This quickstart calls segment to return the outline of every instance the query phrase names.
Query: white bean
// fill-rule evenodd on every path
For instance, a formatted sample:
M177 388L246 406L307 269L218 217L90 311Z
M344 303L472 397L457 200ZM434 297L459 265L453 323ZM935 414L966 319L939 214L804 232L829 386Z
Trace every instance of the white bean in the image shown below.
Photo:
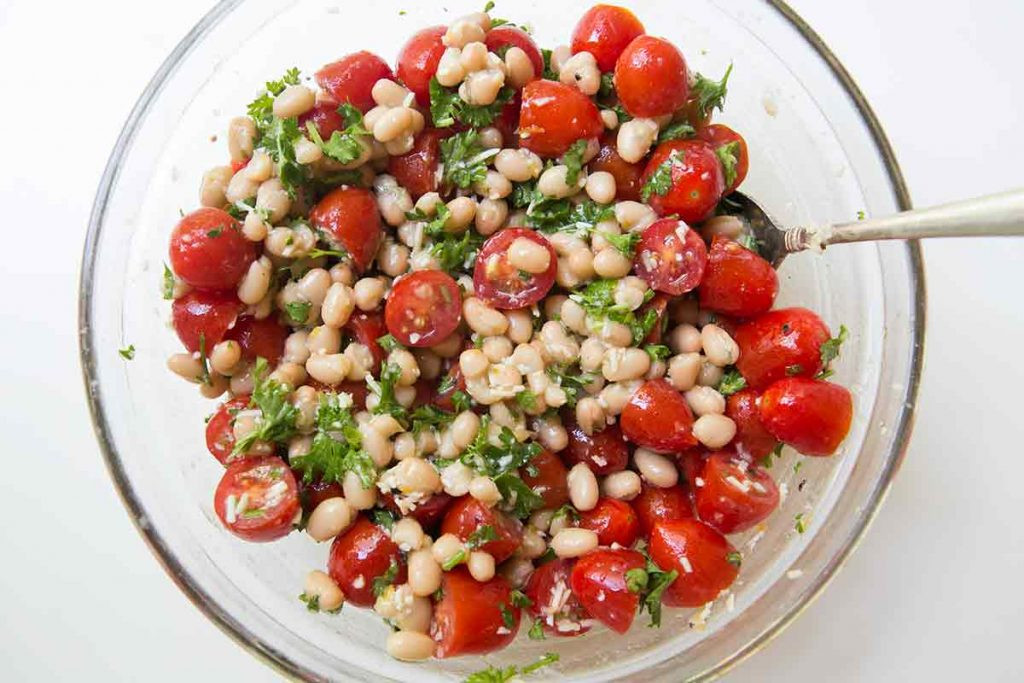
M575 528L567 528L560 531L552 538L551 546L556 556L563 558L579 557L597 548L599 542L597 533L589 529Z
M642 486L641 478L636 472L625 470L607 475L603 480L601 484L601 491L605 496L619 500L631 500L636 497L640 493Z
M567 476L567 482L571 501L576 509L582 511L588 511L596 507L599 495L598 483L596 477L590 468L584 463L577 463L570 470Z
M714 324L708 324L703 327L700 333L702 346L707 359L716 366L724 367L735 363L739 356L739 346L724 329Z
M709 448L715 449L723 447L731 441L736 432L736 424L732 419L726 416L717 414L709 414L697 418L692 427L693 434L698 441Z
M678 481L678 471L674 463L667 457L644 448L638 448L634 453L633 458L637 468L645 481L658 488L668 488L674 486Z
M318 542L326 541L340 534L348 528L354 520L355 512L344 498L338 497L333 497L320 502L310 515L306 528L308 535Z
M386 643L386 650L390 656L398 660L411 662L425 660L432 657L436 649L436 643L428 634L409 631L394 631L388 635Z

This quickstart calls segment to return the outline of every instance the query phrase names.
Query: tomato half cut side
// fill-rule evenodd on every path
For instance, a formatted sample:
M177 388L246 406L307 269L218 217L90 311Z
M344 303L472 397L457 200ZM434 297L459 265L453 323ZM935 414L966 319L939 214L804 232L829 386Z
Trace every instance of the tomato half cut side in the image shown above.
M424 270L414 272L396 281L387 299L384 317L388 332L404 345L416 347L428 347L444 340L456 330L462 318L462 296L458 284L448 274L434 270Z
M718 452L711 455L705 463L701 476L702 485L695 490L695 505L698 517L707 524L724 534L738 533L751 528L766 518L778 507L780 496L778 488L766 470L738 458L733 453Z
M226 465L236 443L233 430L234 417L240 411L249 408L250 396L239 396L223 403L217 410L207 423L205 431L205 438L208 450L220 463Z
M514 639L518 631L520 620L520 608L512 603L510 585L503 577L497 576L486 582L477 582L462 565L444 573L441 590L442 596L435 606L434 613L433 634L438 644L436 657L443 658L467 654L485 654L505 647ZM505 622L506 614L513 620L510 628Z
M441 159L439 141L453 134L449 131L432 128L427 128L420 132L415 138L412 150L402 156L391 156L388 160L388 172L395 177L399 185L407 189L414 200L429 192L438 191L438 166Z
M264 542L275 540L288 534L293 529L293 522L300 509L297 483L287 464L277 456L243 458L235 461L226 469L214 493L214 509L226 529L238 537L249 541Z
M684 222L676 219L659 219L643 230L636 254L634 265L635 272L651 286L654 290L675 296L685 294L698 286L703 278L707 262L707 250L702 238Z
M550 290L554 284L557 267L557 254L547 239L535 231L524 228L505 228L489 238L481 248L474 269L474 293L493 307L505 310L525 308L541 300ZM509 248L518 239L527 240L545 249L549 255L549 262L546 269L538 273L530 273L518 269L509 262Z
M523 590L524 594L532 601L527 610L533 618L541 622L544 631L557 636L569 637L583 634L591 628L583 622L590 616L570 588L570 576L575 562L567 559L555 559L539 566L532 573Z

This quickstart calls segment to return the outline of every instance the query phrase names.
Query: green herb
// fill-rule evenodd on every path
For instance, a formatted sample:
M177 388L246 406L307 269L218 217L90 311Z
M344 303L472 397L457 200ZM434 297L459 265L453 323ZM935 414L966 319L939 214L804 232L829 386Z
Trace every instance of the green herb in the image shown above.
M645 610L649 613L650 617L649 627L661 627L661 600L664 592L678 576L678 570L664 572L648 558L646 567L647 581L638 607L641 613Z
M465 562L467 558L467 552L463 549L461 549L449 557L442 564L443 571L450 571L455 567Z
M212 385L212 381L209 367L207 350L206 345L205 333L200 332L199 337L199 356L201 363L201 373L199 379L199 383L205 384L209 386Z
M394 514L390 510L384 509L374 509L371 514L372 521L378 526L382 527L388 530L392 529L396 520Z
M470 409L472 404L472 401L470 397L467 393L457 389L452 396L452 401L453 407L457 414Z
M866 218L866 214L864 210L858 210L856 216L858 221L864 220Z
M650 344L644 346L644 350L650 358L652 363L668 358L671 354L671 351L668 346L662 345L656 345Z
M695 136L696 132L692 125L685 121L679 121L670 124L661 130L659 133L656 144L660 144L671 140L691 138Z
M594 381L595 377L589 373L585 373L575 364L564 364L552 363L545 368L546 372L565 393L567 398L566 406L572 409L585 391L585 387Z
M306 605L306 607L311 612L319 612L323 611L330 614L335 614L341 611L342 607L340 606L332 610L322 610L319 603L319 596L314 596L308 595L304 592L297 597Z
M614 72L606 72L601 74L601 77L599 89L597 95L597 99L602 102L606 102L614 99L617 94L614 85Z
M566 503L557 509L552 516L552 522L556 520L564 518L573 524L579 521L581 517L577 509L570 503Z
M372 582L372 592L375 597L380 597L394 582L398 574L399 566L397 560L392 558L389 566L386 572L374 578Z
M217 227L207 232L207 236L212 239L220 236L223 232L224 228L222 227Z
M162 286L162 295L164 300L172 300L174 297L175 279L173 274L169 267L164 263Z
M437 394L443 394L453 390L457 386L455 374L448 373L444 376L439 383L437 389Z
M626 325L631 329L634 344L641 344L659 318L655 309L648 309L639 314L626 306L615 303L614 294L618 279L599 279L590 282L584 289L574 291L569 298L580 304L594 321L608 320ZM647 290L644 301L649 301L654 295L653 290Z
M537 510L544 506L544 499L513 472L507 472L492 478L502 496L503 506L514 516L520 519L524 519Z
M136 350L133 344L129 344L126 348L119 349L118 353L126 360L133 360L135 355Z
M633 593L638 594L642 593L646 590L648 582L648 576L647 571L643 568L636 568L628 570L625 574L625 577L627 590Z
M614 207L610 205L601 205L590 200L586 200L576 204L567 199L554 199L541 197L537 193L527 208L527 224L544 232L569 232L583 239L589 238L597 223L614 218Z
M579 139L572 144L562 157L562 163L567 167L566 178L567 185L572 186L576 184L579 178L580 173L584 164L583 157L587 150L588 142L586 139Z
M374 379L371 375L367 375L366 382L371 392L378 396L378 403L371 411L375 414L390 414L402 424L406 424L408 420L407 410L399 403L395 394L395 389L402 372L400 367L395 363L388 362L383 364L380 374L379 381Z
M364 126L361 112L350 104L344 103L338 110L345 118L347 127L343 130L334 130L326 143L322 138L317 127L313 121L306 121L306 130L310 140L320 148L325 155L343 164L349 164L362 157L367 147L366 139L372 134Z
M482 181L486 178L487 162L501 150L495 149L484 149L479 140L479 133L473 129L458 133L439 142L443 165L443 182L463 188L469 188L475 183Z
M552 50L543 48L541 50L543 65L543 71L542 78L548 80L559 81L559 74L553 70L551 66Z
M737 243L756 254L760 254L760 243L752 233L744 233L737 238Z
M477 549L491 541L497 540L497 535L492 525L483 525L472 532L466 540L465 544L468 549L473 550Z
M524 208L528 206L540 196L536 191L536 181L527 181L521 182L513 183L513 189L507 200L512 208Z
M800 470L803 464L803 460L799 460L794 464L793 469L794 474L797 474Z
M280 80L265 82L265 92L261 93L255 100L248 105L248 114L258 126L267 122L273 115L272 111L274 98L282 92L289 85L298 85L300 77L300 72L296 67L288 70Z
M528 632L529 639L534 640L542 640L546 639L542 621L534 619Z
M534 560L534 564L538 567L556 559L556 556L553 549L549 546L542 555Z
M804 518L804 513L799 513L794 517L795 523L795 530L800 534L805 533L806 529L806 522Z
M608 232L602 232L601 235L607 241L624 256L630 260L634 257L636 248L641 238L640 232L628 232L620 234L616 234Z
M449 425L455 418L456 414L444 411L433 405L424 404L416 408L409 416L412 423L411 430L415 435L427 429L440 430Z
M772 451L767 454L761 461L761 465L767 469L771 468L773 464L773 458L777 459L781 458L782 452L784 446L781 442L776 444Z
M804 370L803 366L799 364L794 364L785 367L785 372L787 376L793 376L800 375Z
M483 11L485 13L489 13L491 9L493 9L495 5L495 3L491 0L489 0L485 5Z
M738 392L746 387L746 380L736 368L731 368L724 373L716 389L724 396L729 396Z
M618 119L619 125L630 120L633 118L625 109L621 104L617 104L610 108L616 115Z
M291 388L268 377L268 364L262 357L257 359L251 373L253 384L250 402L250 406L258 408L261 413L256 429L237 441L232 452L232 458L248 451L254 442L261 441L275 443L287 441L295 432L295 426L298 410L288 399Z
M294 145L303 137L296 118L290 118L286 119L274 118L261 137L260 144L277 164L279 179L290 197L294 197L298 187L307 181L307 170L296 161Z
M733 552L728 553L726 557L727 562L737 567L741 567L742 563L742 554L736 551L731 551Z
M435 126L441 128L450 127L459 122L475 129L491 125L516 92L510 87L502 87L493 103L486 105L471 105L463 100L456 89L442 87L436 78L432 78L429 84L430 110Z
M510 598L512 605L521 608L531 607L534 602L521 591L516 589L511 592Z
M478 254L485 238L473 229L468 229L460 235L445 232L440 238L435 238L430 252L438 259L439 269L445 272L470 269L475 263Z
M520 392L515 395L516 402L525 410L535 410L537 403L537 394L531 390L527 389Z
M559 660L559 655L555 653L547 653L535 662L521 668L515 665L499 668L490 665L485 669L476 672L464 679L464 683L506 683L520 675L525 676L534 672Z
M508 605L502 603L499 606L503 624L506 628L511 630L515 625L515 616L514 614Z
M310 302L302 301L294 301L283 304L283 307L287 316L292 324L297 325L302 325L307 322L312 305Z
M489 439L490 417L484 416L475 439L463 452L460 459L463 463L471 467L479 473L492 478L512 472L526 465L542 451L541 447L535 443L519 443L511 429L503 426L498 437L499 445L492 444Z
M736 169L740 152L738 140L716 147L715 153L721 163L726 187L730 187L736 179L737 173Z
M722 78L718 81L712 80L698 73L691 90L691 97L696 99L698 119L705 120L714 109L723 110L727 89L727 82L734 66L730 64Z
M676 163L681 161L682 153L680 150L673 150L667 159L658 166L641 188L641 197L644 202L648 202L652 194L656 194L660 197L666 195L672 187L672 171L673 167Z
M550 653L546 653L535 662L525 667L523 667L522 672L523 675L528 675L542 668L558 661L560 656L556 653Z
M368 490L375 483L377 476L376 468L368 453L362 449L362 438L355 420L351 413L351 400L343 400L339 394L321 393L316 415L316 431L308 453L290 459L293 467L303 473L303 479L308 483L318 478L323 481L341 483L348 472L354 472L358 477L363 488Z
M386 353L390 353L396 349L404 349L405 347L401 344L398 341L394 336L389 333L376 339L378 344Z
M848 331L845 325L840 325L839 334L835 337L829 339L820 345L820 356L823 369L823 373L829 370L829 366L835 359L839 357L842 344L848 339Z

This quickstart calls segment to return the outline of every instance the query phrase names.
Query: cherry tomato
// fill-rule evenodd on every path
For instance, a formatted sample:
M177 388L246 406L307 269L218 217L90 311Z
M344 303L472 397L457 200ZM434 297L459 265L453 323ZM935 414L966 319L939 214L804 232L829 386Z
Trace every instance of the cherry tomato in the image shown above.
M544 499L544 509L557 509L569 501L568 488L566 479L568 471L560 458L549 451L544 450L532 459L530 464L536 471L537 475L531 475L528 468L522 468L521 477L524 482Z
M501 133L503 141L505 141L511 146L517 138L517 130L519 126L520 113L522 102L521 90L517 90L509 101L504 106L493 124Z
M234 326L225 334L224 339L237 341L241 348L242 358L252 361L259 357L264 358L272 368L277 364L283 353L285 341L291 330L283 325L274 317L269 317L262 320L249 316L239 318Z
M323 67L315 73L315 79L319 86L338 104L349 102L364 114L376 105L371 95L373 86L379 79L393 79L394 75L387 63L377 55L366 51L361 51L346 56Z
M646 32L644 26L634 14L625 8L609 5L595 5L585 12L573 30L571 40L571 48L573 55L585 51L594 55L601 72L611 72L616 66L616 61L629 44L636 38Z
M458 284L446 273L435 270L422 270L414 272L395 281L385 305L385 321L388 331L403 345L415 347L427 347L443 341L457 329L462 317L462 296Z
M368 313L364 312L355 312L350 318L343 329L354 336L356 341L369 349L374 361L373 374L378 375L382 364L387 354L377 341L388 333L384 320L384 316L377 312ZM331 390L340 392L353 390L344 388L345 383ZM365 392L359 398L365 406ZM353 399L356 400L356 393L353 393Z
M642 554L634 550L622 549L596 549L578 559L570 574L570 584L572 591L583 607L590 615L618 633L625 633L633 622L639 602L639 594L628 590L625 573L633 569L644 568L646 563Z
M673 113L685 103L689 94L689 87L687 66L683 55L673 44L661 38L643 35L632 40L619 55L614 68L614 85L620 101L628 113L635 117L655 117Z
M214 208L201 208L182 217L171 233L169 256L171 268L178 277L192 287L199 289L218 290L234 290L257 256L256 246L242 235L239 222L224 211Z
M310 514L322 501L332 498L343 497L343 491L340 484L335 481L326 482L319 478L309 482L304 481L303 473L293 470L293 474L298 482L300 500L304 513Z
M643 164L626 162L618 155L615 134L609 133L602 138L601 146L597 155L591 161L588 167L591 173L602 171L612 174L616 183L616 199L620 201L640 201L641 177L644 169Z
M755 462L760 461L773 450L778 442L765 428L760 419L758 408L758 395L756 391L748 388L735 393L727 398L725 414L733 420L736 425L737 431L731 445L736 451L738 455Z
M568 437L568 447L560 453L569 467L583 461L596 475L601 476L626 469L629 458L629 449L618 424L607 425L604 429L587 435L578 424L573 416L567 413L563 418Z
M700 448L695 448L676 455L677 466L687 484L688 493L692 503L694 490L702 484L702 480L698 481L700 478L709 452L705 451Z
M357 606L368 607L374 605L373 580L388 572L393 562L399 566L393 584L398 585L405 582L406 566L400 550L385 531L365 517L360 516L349 529L333 541L328 560L328 573L343 591L347 601Z
M502 511L484 504L468 495L456 499L448 509L441 524L441 533L454 533L461 541L467 541L473 532L484 526L491 526L497 538L482 545L478 549L490 553L498 564L510 557L521 544L523 532L522 522Z
M382 238L381 224L376 201L372 193L365 189L352 187L340 187L327 194L314 206L309 215L313 227L324 232L328 238L339 244L346 250L359 270L365 270L370 264L376 254Z
M598 137L605 128L595 103L574 87L547 80L536 80L523 87L519 129L520 145L543 157L557 157L564 154L576 140Z
M393 495L389 493L380 494L379 499L382 505L396 514L408 516L419 522L424 529L433 528L442 518L454 499L449 495L443 492L438 492L417 504L415 508L404 514L395 501Z
M452 132L433 128L426 128L415 138L412 150L405 155L389 157L388 172L395 177L399 185L406 188L410 193L414 200L427 193L437 191L438 187L437 171L440 158L439 141L449 136Z
M487 239L480 251L476 261L473 278L475 295L497 309L520 309L531 305L542 299L550 290L554 283L557 266L557 254L547 239L533 230L513 227L503 229ZM538 273L526 273L510 264L508 258L510 245L519 238L528 240L546 249L549 254L549 265L545 271Z
M397 76L406 87L415 94L419 105L426 107L430 105L429 84L437 70L438 63L445 49L441 39L447 31L447 26L435 26L420 30L409 39L399 52L396 69Z
M456 358L456 360L449 369L447 375L450 379L450 382L445 382L451 386L442 392L436 390L432 401L433 404L440 409L447 412L456 412L453 399L456 391L466 392L466 382L459 365Z
M733 547L723 535L706 524L695 519L684 519L657 523L651 533L649 551L651 558L658 567L665 571L677 570L678 576L664 592L662 600L665 605L676 607L697 607L717 598L720 592L731 585L739 572L739 558Z
M708 525L724 534L738 533L751 528L769 516L779 504L780 496L777 486L767 471L727 452L716 452L708 457L701 475L704 484L695 490L695 505L698 517Z
M820 346L831 337L829 330L816 314L806 308L789 308L770 311L738 326L733 335L741 354L735 365L751 388L760 389L779 379L789 376L799 376L812 377L822 370Z
M438 643L436 657L443 658L467 654L483 654L506 647L517 636L520 620L520 608L511 603L511 585L499 575L486 582L477 582L462 565L444 574L441 590L442 596L435 606L433 632ZM505 623L505 614L512 618L511 627Z
M653 379L645 382L629 399L620 416L620 422L623 433L633 443L656 451L669 453L681 451L696 445L697 441L692 434L693 416L685 399L665 379Z
M739 317L750 317L763 313L771 308L778 290L778 278L770 263L754 252L727 238L716 236L713 240L704 275L698 290L700 308Z
M574 562L566 559L556 559L538 566L531 574L523 590L532 603L528 608L528 612L535 619L540 621L545 632L559 636L573 636L580 635L588 631L590 627L581 623L590 617L575 594L569 589L570 577Z
M655 524L661 521L671 521L694 517L690 498L685 489L679 485L663 488L644 483L638 496L630 502L637 516L639 531L645 538L649 536Z
M207 447L211 454L222 464L227 464L227 460L236 444L233 429L234 415L239 411L248 408L250 396L239 396L221 404L218 409L207 423L205 433Z
M233 173L236 173L247 166L251 158L242 160L235 161L231 161L230 166Z
M305 133L307 122L312 121L322 139L328 140L334 132L345 129L343 117L337 112L338 104L331 102L321 102L314 105L313 109L298 117L299 129Z
M661 344L662 340L668 320L666 314L670 297L664 294L658 293L647 303L640 309L637 318L643 320L648 310L653 310L656 314L655 322L644 339L642 344Z
M707 252L704 242L698 233L687 226L683 221L666 218L656 221L643 230L637 249L634 265L635 272L655 290L676 296L689 292L698 286L706 268Z
M208 355L215 344L222 341L230 326L234 324L242 307L234 292L219 292L195 290L175 300L172 305L172 323L179 338L187 350L193 353L201 351L200 346Z
M616 543L624 547L632 546L637 539L639 527L639 519L634 509L626 502L610 498L600 498L596 506L591 510L580 513L579 527L597 532L600 546L609 546Z
M654 190L649 197L649 205L660 215L677 215L679 219L689 224L699 223L710 217L722 196L725 185L721 164L711 145L703 140L687 139L666 141L657 147L647 163L641 181L645 185L664 163L670 163L671 186L663 195Z
M736 142L733 154L736 161L733 171L735 175L731 183L728 183L724 191L726 195L734 191L743 181L747 174L749 166L749 158L747 145L745 139L738 133L724 124L712 124L698 129L697 137L710 143L716 149Z
M833 454L849 431L853 413L852 396L848 390L834 383L802 377L790 377L778 381L769 386L760 397L759 412L761 420L766 430L781 441L792 446L805 455L824 456Z
M541 78L544 70L543 56L534 40L524 30L508 25L503 25L491 29L486 35L485 44L489 51L504 57L503 48L517 47L523 50L529 58L534 68L534 80Z
M214 509L224 526L233 534L248 541L263 542L275 540L288 534L292 529L292 522L300 508L296 481L286 463L277 456L241 458L229 465L221 478L214 495Z

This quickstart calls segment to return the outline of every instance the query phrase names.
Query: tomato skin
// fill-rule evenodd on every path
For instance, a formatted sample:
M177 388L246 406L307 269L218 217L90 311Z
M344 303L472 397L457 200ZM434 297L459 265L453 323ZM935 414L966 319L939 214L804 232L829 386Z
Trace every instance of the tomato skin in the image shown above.
M172 231L169 249L169 257L171 268L177 276L193 288L212 290L234 290L257 256L257 246L242 235L240 223L223 210L214 208L204 207L183 216Z
M328 561L328 573L342 590L348 602L361 607L369 607L374 604L373 579L387 572L393 560L398 564L399 570L393 584L397 585L405 582L406 572L405 562L398 546L393 542L385 531L365 517L361 516L345 533L336 537L332 544Z
M820 351L821 345L831 337L829 329L816 314L806 308L787 308L767 312L738 326L733 335L741 354L735 365L745 379L749 387L761 389L778 380L790 376L814 377L822 370Z
M695 506L698 518L713 528L724 534L738 533L751 528L766 518L778 507L780 496L778 488L769 473L758 465L750 465L733 454L726 452L717 452L710 455L706 461L701 476L704 484L695 490ZM731 483L730 478L747 486L746 492Z
M852 396L846 388L826 381L801 377L790 377L778 381L767 388L761 396L759 406L760 419L766 430L781 441L792 446L805 455L818 456L832 455L849 432L853 414Z
M668 325L667 314L670 297L662 293L657 293L650 301L642 306L637 315L637 318L642 320L648 310L654 310L656 314L656 319L654 324L643 341L643 345L650 344L661 344L667 323Z
M637 37L626 46L616 61L614 72L614 84L620 101L630 115L637 117L654 117L673 113L685 103L689 95L689 87L687 65L681 52L671 43L661 38L643 35Z
M207 423L205 431L205 437L208 450L220 463L226 465L235 445L235 440L232 422L234 417L233 413L248 408L250 396L239 396L221 404Z
M443 492L438 492L421 502L411 511L407 513L402 513L392 494L384 493L379 495L379 499L382 505L397 515L406 515L418 521L424 529L431 529L440 521L455 499Z
M387 63L380 57L367 51L360 51L345 56L334 62L327 64L314 74L315 79L319 86L330 95L333 100L339 104L348 102L364 113L376 106L371 94L373 85L380 79L393 79L394 75Z
M205 351L208 355L214 346L223 340L229 329L236 321L242 307L234 292L219 292L195 290L174 301L172 305L172 323L179 338L188 351L194 353L200 351L201 337L205 344Z
M591 161L588 167L591 173L602 171L612 174L616 182L616 199L620 201L640 201L641 179L644 168L642 163L628 163L618 154L614 134L606 134L602 139L601 146L597 155Z
M749 165L749 156L747 144L743 136L724 124L712 124L700 128L697 133L697 137L710 143L716 149L722 146L733 142L737 142L735 173L735 177L732 183L728 184L724 191L726 195L734 191L743 181L748 173Z
M649 548L650 556L657 566L665 571L677 570L679 575L666 590L663 595L663 604L675 607L697 607L715 599L721 591L731 586L739 571L737 566L729 562L728 556L736 550L722 534L706 524L694 518L657 523L651 533ZM680 559L687 557L691 571L687 573Z
M535 41L524 31L516 27L508 25L501 25L488 31L485 40L485 44L489 52L497 53L502 48L507 46L520 48L527 54L534 68L534 80L541 78L544 70L543 57Z
M568 471L560 458L549 451L543 450L531 460L531 464L537 471L537 475L531 475L526 467L521 469L521 479L544 499L544 509L557 509L569 501L568 487L566 478Z
M645 567L646 562L642 554L634 550L622 549L597 549L586 554L578 559L570 574L570 585L573 593L590 615L618 633L625 633L631 625L636 614L640 596L627 588L625 575L628 570Z
M569 587L571 573L575 563L571 560L558 558L540 565L533 571L523 589L524 594L533 602L526 610L535 619L541 621L543 630L550 634L565 637L577 636L589 631L590 626L579 623L590 617L575 594L570 589L563 605L555 614L549 614L550 608L557 595L561 595L564 589ZM578 629L564 626L569 624L579 625ZM554 623L548 623L549 616ZM558 628L561 622L564 628Z
M655 172L675 152L676 156L671 168L671 187L664 196L652 191L649 200L650 206L661 216L674 214L688 224L700 223L709 218L723 195L725 184L721 164L711 145L703 140L687 139L666 141L657 147L647 163L641 181L645 185Z
M340 187L325 195L311 210L309 217L313 227L322 230L331 238L342 245L350 255L357 269L365 270L373 260L382 239L382 230L376 201L372 193L365 189L352 187Z
M343 329L354 336L357 342L368 347L374 360L373 374L378 375L386 354L378 342L379 338L385 336L388 332L383 315L377 312L354 312ZM350 388L345 388L349 383L344 383L330 390L335 391L350 391L356 401L356 393ZM360 396L361 402L365 406L366 391L363 391ZM365 389L365 383L361 383Z
M568 437L568 445L561 455L569 467L581 462L585 463L596 475L601 476L627 469L629 457L629 449L618 424L612 424L599 431L589 435L584 432L573 416L566 413L563 418Z
M447 412L455 412L454 395L456 391L466 392L466 382L456 359L446 374L453 379L451 388L443 392L435 391L432 401L433 404L440 409Z
M483 654L506 647L516 636L520 622L520 608L511 603L511 585L499 575L486 582L476 582L464 566L459 566L451 571L445 572L442 584L442 597L435 605L432 632L438 644L436 657L443 658L467 654ZM513 627L505 627L501 608L503 604L513 619Z
M451 131L432 128L426 128L416 136L412 150L404 155L389 157L388 172L395 177L401 187L405 187L415 200L426 193L438 191L437 170L441 156L439 141L451 135Z
M475 264L473 278L475 295L497 309L510 310L528 307L544 298L554 284L557 267L557 254L549 241L536 231L525 228L508 227L499 231L487 239L481 248ZM550 257L549 265L546 271L534 274L524 280L517 269L508 262L509 246L519 238L528 240L547 249Z
M623 434L633 443L659 452L668 453L681 451L696 445L697 441L692 433L693 416L685 399L665 379L653 379L645 382L630 398L619 417Z
M634 267L635 273L657 291L678 296L690 291L698 286L705 273L707 261L707 249L700 235L681 221L669 218L665 218L654 222L643 230L636 252Z
M754 252L725 237L717 236L713 240L703 278L698 290L700 308L743 318L752 317L768 311L774 302L778 287L778 277L770 263Z
M761 460L775 448L778 442L765 428L761 422L758 407L758 394L755 390L747 388L727 397L725 414L733 420L737 428L736 435L730 445L737 453L741 457L757 462Z
M442 43L442 37L447 31L447 26L436 26L423 29L413 35L400 50L397 61L396 72L399 80L411 91L415 93L417 101L421 106L428 107L430 102L429 93L429 82L434 75L445 47Z
M322 139L328 140L333 133L344 129L344 120L337 111L338 105L332 102L321 102L314 105L313 109L298 117L299 129L305 133L307 122L312 121Z
M435 270L422 270L413 272L395 281L386 301L384 317L388 332L404 345L415 347L427 347L439 343L455 332L462 318L462 295L459 286L449 274Z
M292 470L299 485L299 495L302 508L307 514L312 512L321 502L330 498L343 497L343 491L340 485L335 481L328 482L318 479L308 482L303 479L303 473Z
M591 510L580 513L579 527L591 530L598 534L599 544L603 546L609 546L616 543L624 547L632 546L638 537L639 527L639 519L634 509L626 502L610 498L600 498L596 506Z
M286 535L292 531L292 521L300 508L297 484L287 463L275 456L241 458L230 464L225 471L215 491L214 498L214 509L225 528L238 537L251 542L270 542ZM233 521L229 523L226 508L231 496L238 502L243 494L248 495L251 505L246 509L253 511L260 509L269 488L284 483L283 492L270 495L278 501L258 516L237 515Z
M635 38L645 33L645 27L634 14L625 8L609 5L595 5L585 12L574 28L571 39L571 50L573 54L586 51L593 54L601 71L608 72L613 70L620 55Z
M523 87L519 129L520 146L528 149L543 157L556 157L565 153L576 140L583 138L596 138L603 132L604 128L600 114L594 102L576 88L557 82L545 80L536 80Z
M224 339L237 341L241 347L242 359L253 361L259 357L264 358L271 367L275 366L283 354L285 341L292 330L283 325L274 317L259 319L250 316L246 316L238 319L235 325L225 334Z
M497 564L509 558L521 544L523 532L522 522L501 510L486 505L467 495L456 499L447 510L441 525L441 533L452 533L465 542L473 532L485 525L491 526L495 531L496 539L483 544L479 549L492 554Z
M665 488L656 487L644 482L640 494L630 502L637 516L639 532L644 538L648 538L655 524L662 521L674 521L680 519L692 518L694 515L690 498L686 490L681 485Z

